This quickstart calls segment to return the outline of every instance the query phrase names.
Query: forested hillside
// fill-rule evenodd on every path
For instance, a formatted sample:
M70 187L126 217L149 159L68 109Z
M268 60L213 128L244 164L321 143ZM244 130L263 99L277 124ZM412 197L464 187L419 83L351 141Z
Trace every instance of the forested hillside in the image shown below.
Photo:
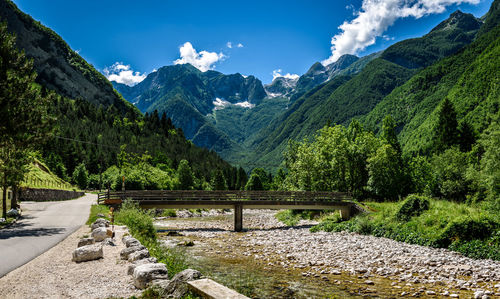
M18 9L10 0L0 0L0 22L7 22L8 29L17 36L16 43L19 49L24 50L28 58L32 58L34 62L34 68L38 75L37 82L49 89L54 91L63 96L73 99L83 99L90 102L107 107L114 105L122 114L133 107L116 92L109 81L91 65L86 62L79 54L72 50L64 40L51 29L46 27Z
M1 0L1 21L7 20L6 30L16 35L2 42L15 41L19 51L24 49L27 58L32 59L33 71L40 71L41 75L34 73L33 78L36 82L33 87L46 102L47 107L39 107L48 111L46 127L49 133L37 143L35 156L43 160L57 175L66 180L72 180L83 188L89 185L91 181L86 180L81 184L75 179L83 173L94 176L91 186L95 188L103 187L106 182L98 175L113 167L121 166L121 171L108 173L107 182L118 188L115 183L123 175L127 176L126 186L134 188L178 188L182 186L177 175L180 165L184 163L183 169L188 169L193 178L186 188L202 188L203 183L208 187L216 170L223 172L228 179L228 186L235 188L237 170L223 160L214 152L196 146L186 139L182 130L176 128L168 117L155 111L144 116L132 105L126 102L113 88L110 82L79 56L55 33L18 10L12 2ZM161 177L163 181L145 182L146 178ZM7 48L2 55L14 55L12 48ZM137 170L133 163L141 164ZM4 90L9 93L14 91Z
M371 59L360 72L336 88L332 88L335 78L312 94L310 92L297 102L300 107L291 109L293 113L287 111L280 117L281 123L262 130L253 145L257 155L250 154L249 163L262 164L276 164L282 159L281 155L289 139L300 140L308 136L328 123L348 125L353 118L360 118L369 113L387 96L396 88L402 85L423 67L430 65L443 58L458 51L473 40L482 23L473 16L457 11L423 37L398 42L380 54L373 54L379 58ZM379 123L384 116L379 115ZM433 54L424 54L431 51ZM356 64L361 59L352 63ZM373 123L366 123L373 126Z
M486 129L498 113L500 101L499 85L500 53L500 29L498 25L492 27L491 23L498 22L498 17L491 11L483 26L491 30L482 30L474 42L456 54L442 60L418 73L405 84L395 90L382 101L364 119L364 123L369 127L379 127L383 118L388 114L392 115L400 132L399 136L405 152L427 154L431 151L433 135L437 124L438 116L438 106L444 99L448 99L453 105L457 113L457 118L460 125L471 126L474 130L473 135L477 137L482 131Z

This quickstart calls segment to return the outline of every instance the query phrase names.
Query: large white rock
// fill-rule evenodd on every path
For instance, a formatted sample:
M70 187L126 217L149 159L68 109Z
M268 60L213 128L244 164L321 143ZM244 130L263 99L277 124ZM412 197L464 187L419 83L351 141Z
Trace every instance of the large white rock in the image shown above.
M149 283L154 280L161 279L168 279L168 273L165 264L159 263L148 263L150 264L145 264L137 266L134 270L133 275L134 284L137 288L141 289L145 289Z
M110 223L109 221L103 218L99 218L94 221L94 222L91 226L91 230L94 230L99 227L109 227Z
M140 265L151 263L157 263L157 259L155 257L151 257L139 260L138 260L128 265L127 274L130 275L132 275L136 267Z
M146 258L148 258L150 255L148 250L147 249L143 249L143 250L136 251L132 253L129 255L128 260L130 262L132 262Z
M191 269L187 269L178 273L170 280L158 280L153 282L154 286L161 289L160 293L162 297L173 298L181 298L186 295L189 290L189 288L186 282L196 280L202 278L202 275L199 271Z
M78 263L78 262L82 262L94 260L98 259L103 258L103 251L102 246L98 244L93 244L95 245L88 245L80 247L74 250L72 260Z
M98 227L92 231L91 235L95 240L96 242L100 242L104 240L109 237L112 233L111 230L110 230L105 227Z
M139 246L134 246L122 249L120 253L120 258L124 260L128 260L130 254L131 254L137 251L143 250L146 248L142 245L137 245Z

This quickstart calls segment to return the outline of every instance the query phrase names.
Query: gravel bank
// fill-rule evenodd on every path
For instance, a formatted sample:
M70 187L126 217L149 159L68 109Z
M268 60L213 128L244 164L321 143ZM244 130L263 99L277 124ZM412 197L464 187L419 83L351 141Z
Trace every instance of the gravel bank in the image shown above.
M0 298L92 298L129 297L141 293L133 286L131 276L127 275L127 262L120 260L119 252L124 246L120 240L126 227L115 226L116 236L116 246L104 246L104 259L89 262L77 263L71 261L73 251L77 246L78 240L85 235L90 235L90 230L87 225L82 227L57 245L28 263L0 278Z
M349 275L370 285L376 285L380 280L392 288L401 290L400 295L420 296L449 295L460 295L460 297L470 297L481 294L478 298L500 296L500 262L489 260L476 260L464 257L458 253L442 249L437 249L403 243L384 238L347 233L309 232L309 227L314 223L310 221L303 221L296 227L288 228L274 218L275 211L263 210L244 210L244 226L248 230L243 233L232 233L233 223L228 219L218 219L211 221L178 219L173 221L160 220L157 224L179 229L187 236L197 238L209 252L216 255L235 256L239 254L251 257L257 262L262 263L270 267L282 267L287 269L301 271L303 276L322 279L337 275Z

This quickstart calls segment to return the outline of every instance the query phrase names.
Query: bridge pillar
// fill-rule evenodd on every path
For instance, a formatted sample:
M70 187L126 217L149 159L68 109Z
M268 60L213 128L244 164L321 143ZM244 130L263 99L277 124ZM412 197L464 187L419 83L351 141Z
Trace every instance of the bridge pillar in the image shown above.
M340 215L343 221L344 220L349 220L350 218L351 211L351 207L349 206L345 207L343 207L340 211Z
M234 207L234 229L237 233L238 232L242 231L243 227L242 224L243 220L242 218L243 210L243 206L240 204L236 204Z

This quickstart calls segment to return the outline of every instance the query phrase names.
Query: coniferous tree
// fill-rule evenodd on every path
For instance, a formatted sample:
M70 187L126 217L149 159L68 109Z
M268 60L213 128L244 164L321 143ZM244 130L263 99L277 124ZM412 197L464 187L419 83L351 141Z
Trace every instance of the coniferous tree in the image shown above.
M240 166L238 169L236 183L236 188L234 189L240 190L244 189L248 180L247 174L246 173L242 167Z
M48 108L48 103L52 101L54 97L53 92L43 96L41 90L35 83L36 74L33 70L33 62L27 59L24 53L17 50L15 42L15 36L9 33L5 23L0 23L0 184L3 189L3 217L6 217L6 192L8 187L12 186L17 187L23 179L26 171L25 165L29 162L29 151L47 136L51 128L50 119L47 112Z
M178 168L178 174L180 186L179 186L181 190L191 190L194 184L194 179L192 171L188 161L184 159L180 161Z
M469 152L476 141L476 138L474 130L470 124L465 120L459 125L458 132L459 130L459 146L461 151L464 152Z
M455 110L452 103L446 97L443 102L439 111L439 117L437 126L435 131L434 138L434 150L438 152L444 151L454 145L458 144L458 138L459 136L457 119Z
M227 190L228 186L227 185L226 180L223 173L219 168L218 170L216 170L213 176L212 183L212 189L215 190Z
M245 190L259 191L264 190L264 187L259 175L253 173L247 183L245 187Z

